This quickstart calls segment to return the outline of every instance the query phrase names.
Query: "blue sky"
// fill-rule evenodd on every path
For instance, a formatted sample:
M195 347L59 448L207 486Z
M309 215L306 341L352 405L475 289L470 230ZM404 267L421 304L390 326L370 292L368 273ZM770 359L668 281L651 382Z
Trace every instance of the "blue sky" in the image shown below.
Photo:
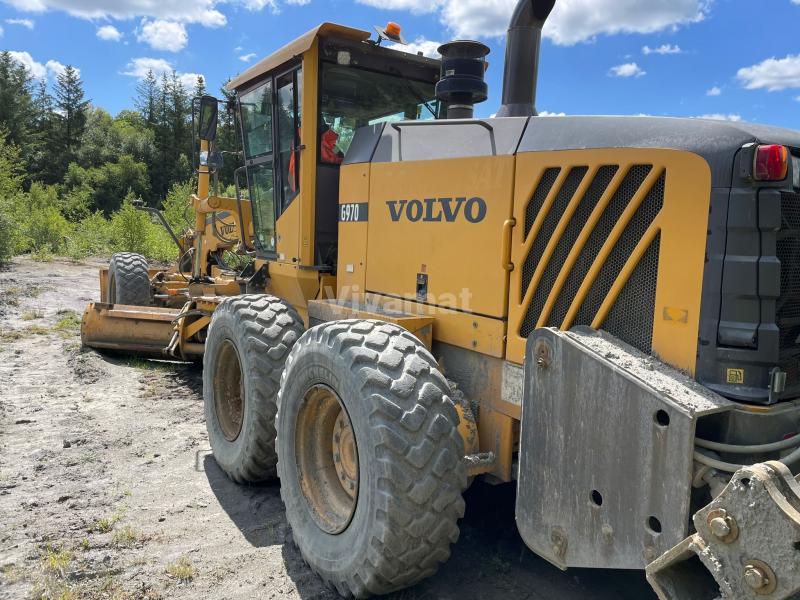
M800 0L559 0L545 32L537 107L542 111L571 114L645 114L675 116L715 116L800 129ZM80 69L89 99L112 113L131 106L137 79L149 65L158 69L173 68L190 80L196 74L203 74L212 92L226 79L324 20L368 29L393 19L401 24L406 38L428 54L440 43L456 37L478 38L490 45L489 100L477 108L479 116L494 114L500 99L505 28L514 0L0 0L0 48L9 50L36 75L51 82L63 65L71 64Z

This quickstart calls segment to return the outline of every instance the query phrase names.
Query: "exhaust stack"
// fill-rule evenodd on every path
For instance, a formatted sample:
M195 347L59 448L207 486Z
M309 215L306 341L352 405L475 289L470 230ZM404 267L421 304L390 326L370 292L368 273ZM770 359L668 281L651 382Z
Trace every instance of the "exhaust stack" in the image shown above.
M502 103L497 115L499 117L536 116L535 104L542 29L554 6L556 0L520 0L515 9L510 22L507 37Z

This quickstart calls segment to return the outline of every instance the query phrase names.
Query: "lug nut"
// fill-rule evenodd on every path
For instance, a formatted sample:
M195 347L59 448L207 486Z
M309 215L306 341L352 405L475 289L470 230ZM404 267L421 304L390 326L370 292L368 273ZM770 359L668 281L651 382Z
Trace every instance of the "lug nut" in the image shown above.
M726 518L720 517L716 517L709 522L709 527L713 535L718 538L721 539L727 538L731 533L731 528Z
M769 577L759 568L749 564L745 569L744 574L744 581L752 590L757 591L764 589L769 583Z

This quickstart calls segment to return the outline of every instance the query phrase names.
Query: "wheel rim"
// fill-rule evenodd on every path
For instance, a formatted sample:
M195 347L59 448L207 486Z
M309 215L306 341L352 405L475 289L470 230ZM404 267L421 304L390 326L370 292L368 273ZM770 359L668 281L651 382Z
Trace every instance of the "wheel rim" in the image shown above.
M300 487L312 517L321 530L331 534L338 534L345 530L352 519L357 504L359 485L359 467L357 445L350 418L339 397L333 389L324 385L314 385L304 395L296 423L295 452Z
M235 441L240 435L243 423L245 397L241 367L237 351L233 343L229 340L225 340L221 346L214 370L213 377L214 399L215 409L218 422L225 438L231 442Z

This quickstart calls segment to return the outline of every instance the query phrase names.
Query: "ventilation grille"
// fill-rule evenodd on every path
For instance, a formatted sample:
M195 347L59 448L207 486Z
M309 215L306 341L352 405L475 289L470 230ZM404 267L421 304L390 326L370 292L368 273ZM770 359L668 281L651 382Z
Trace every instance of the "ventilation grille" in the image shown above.
M800 194L785 192L781 194L782 227L778 234L777 249L776 253L781 265L781 289L777 306L776 321L779 331L779 361L781 369L787 373L787 387L800 383L800 347L797 341L800 334Z
M591 325L627 262L663 207L666 171L646 190L641 189L653 169L652 165L636 165L621 174L619 165L606 165L598 168L591 182L585 182L589 169L582 166L571 167L559 189L554 190L561 169L546 169L526 209L525 234L535 236L522 266L520 303L530 297L519 329L521 337L527 337L540 324L553 327L562 327L582 287L589 285L588 290L575 315L572 325ZM603 329L646 352L651 350L653 320L660 240L658 235L641 257L605 319ZM595 269L597 276L589 283L586 279L607 241L624 216L628 219L610 253ZM607 203L591 231L583 231L602 199ZM633 215L624 215L633 200L644 196ZM611 197L604 199L612 182L622 180ZM573 252L574 263L568 272L561 272ZM575 197L583 182L586 191L580 199ZM549 255L545 256L547 247L553 248ZM546 203L548 196L553 196L552 202ZM557 240L552 238L561 230ZM533 226L540 222L538 230Z

